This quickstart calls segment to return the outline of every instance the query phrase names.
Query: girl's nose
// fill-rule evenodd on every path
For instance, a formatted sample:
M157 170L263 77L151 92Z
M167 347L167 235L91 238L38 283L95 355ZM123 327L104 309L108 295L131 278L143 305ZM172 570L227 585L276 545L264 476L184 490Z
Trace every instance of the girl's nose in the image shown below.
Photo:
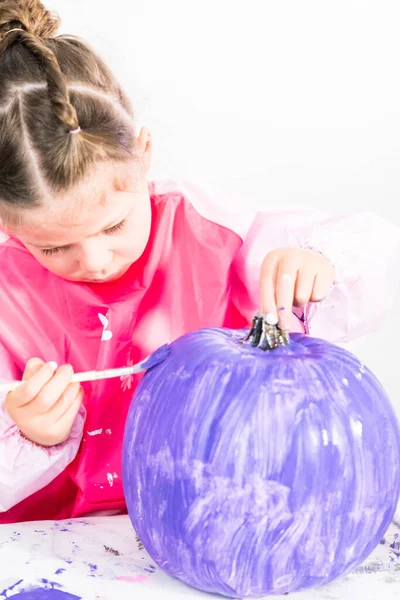
M89 275L100 275L107 271L112 261L113 256L112 251L109 250L108 246L104 244L104 240L96 239L88 240L82 250L80 257L80 263L81 269Z

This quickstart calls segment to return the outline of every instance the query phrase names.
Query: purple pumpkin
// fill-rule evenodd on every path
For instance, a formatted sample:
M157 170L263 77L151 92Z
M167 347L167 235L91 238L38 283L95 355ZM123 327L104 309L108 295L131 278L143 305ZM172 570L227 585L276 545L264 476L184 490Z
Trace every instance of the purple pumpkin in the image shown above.
M257 597L268 594L279 594L326 584L362 563L380 541L393 518L400 493L400 438L398 422L389 400L375 376L351 353L326 341L294 333L289 343L268 351L241 342L246 332L223 329L205 329L184 336L171 344L167 358L146 373L135 394L127 420L123 456L123 477L128 511L135 530L154 561L169 574L198 589L231 597ZM264 336L263 347L269 347Z

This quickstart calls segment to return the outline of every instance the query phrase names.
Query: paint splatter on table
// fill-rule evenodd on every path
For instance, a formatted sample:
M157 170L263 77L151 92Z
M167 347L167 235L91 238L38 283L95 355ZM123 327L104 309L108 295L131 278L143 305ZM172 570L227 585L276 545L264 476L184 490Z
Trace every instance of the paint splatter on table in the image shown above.
M152 561L137 538L127 516L114 516L55 522L26 523L0 526L0 600L11 598L18 600L130 600L135 597L144 600L207 600L214 597L191 589L163 573ZM363 565L345 578L322 589L304 592L293 595L294 600L352 600L357 597L366 600L376 600L381 597L387 600L400 600L400 513L394 521L379 546Z

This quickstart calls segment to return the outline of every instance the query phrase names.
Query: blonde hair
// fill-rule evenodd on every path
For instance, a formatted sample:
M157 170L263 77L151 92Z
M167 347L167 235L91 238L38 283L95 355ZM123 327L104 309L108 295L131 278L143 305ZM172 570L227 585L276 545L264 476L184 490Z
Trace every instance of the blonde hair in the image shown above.
M0 214L15 207L24 208L40 206L44 196L67 190L83 180L98 161L114 161L127 162L135 159L136 139L133 124L133 113L130 103L112 74L99 56L82 39L67 35L56 36L59 26L59 18L47 10L39 0L0 0Z

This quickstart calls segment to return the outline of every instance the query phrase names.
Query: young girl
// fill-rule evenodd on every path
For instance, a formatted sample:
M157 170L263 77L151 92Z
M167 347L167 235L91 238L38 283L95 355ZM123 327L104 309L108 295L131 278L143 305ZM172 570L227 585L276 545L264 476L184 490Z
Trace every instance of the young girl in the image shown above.
M281 326L342 342L375 329L391 304L395 254L399 239L399 230L371 214L348 217L334 217L301 210L269 209L250 218L222 214L193 186L146 182L153 147L148 130L135 131L130 103L104 63L82 40L69 36L54 37L59 21L36 0L0 0L0 212L2 224L0 251L0 380L24 379L22 386L1 399L0 426L0 523L28 520L66 518L103 511L120 513L125 508L121 478L121 450L125 418L138 377L82 384L71 383L73 372L133 365L164 344L193 329L212 326L246 327L258 308L279 317Z

